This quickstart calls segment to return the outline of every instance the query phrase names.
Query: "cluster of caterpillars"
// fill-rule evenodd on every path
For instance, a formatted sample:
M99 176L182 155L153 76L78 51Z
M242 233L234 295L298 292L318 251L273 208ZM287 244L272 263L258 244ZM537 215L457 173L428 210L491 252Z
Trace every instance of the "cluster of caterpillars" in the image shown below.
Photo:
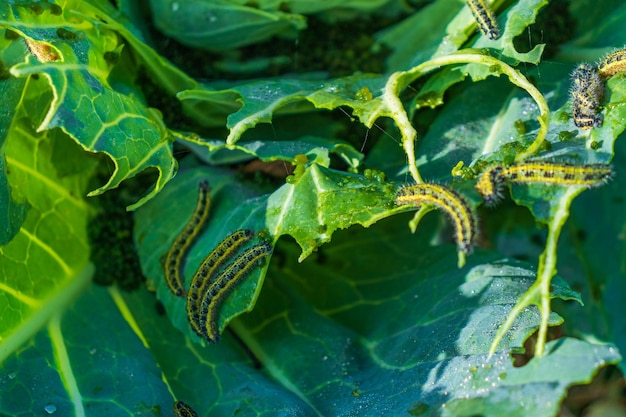
M190 246L208 219L210 203L210 194L207 181L203 181L199 183L198 197L196 207L189 221L174 240L165 257L164 268L166 282L173 295L187 298L187 317L194 332L208 342L215 343L220 340L219 323L220 312L223 302L228 296L262 260L272 253L273 248L270 242L261 241L244 250L244 246L255 238L255 233L248 229L237 230L222 240L203 261L193 277L188 292L183 286L182 265Z
M576 127L583 129L588 129L601 126L603 121L600 111L604 97L605 82L609 78L626 69L626 48L609 54L600 60L597 65L586 63L581 64L572 72L570 93L572 104L572 114ZM466 0L469 7L477 23L478 28L483 35L492 40L496 40L502 35L493 12L485 0Z
M493 206L503 198L505 184L525 184L540 183L548 185L575 186L590 188L599 186L607 182L612 176L612 170L609 164L592 164L578 165L567 163L539 161L532 161L508 165L493 165L484 170L478 179L475 189L483 196L486 206ZM455 227L455 239L459 252L465 254L469 253L478 240L478 220L476 212L465 196L444 185L430 183L402 186L396 196L396 204L417 206L431 205L447 213ZM602 126L602 118L599 114L606 80L626 69L626 48L609 54L600 60L597 65L581 64L573 71L571 93L573 118L576 126L582 129ZM492 14L484 0L467 0L482 33L491 39L495 39L500 35Z
M571 87L570 91L572 104L572 115L576 126L582 129L589 129L593 127L600 127L603 121L602 117L599 113L604 96L605 83L607 79L626 69L626 50L622 49L609 54L602 58L597 65L586 63L581 64L572 72L571 81Z
M503 189L506 184L530 184L537 183L549 185L574 186L589 188L600 186L608 181L612 175L612 170L609 164L596 164L576 165L565 163L538 161L531 161L508 166L498 165L491 166L482 172L477 181L476 189L482 196L487 205L493 206L503 198ZM455 240L459 252L465 254L470 253L478 238L478 217L476 211L465 196L449 187L444 185L429 183L402 186L396 194L396 205L411 205L417 207L425 205L431 205L445 212L450 218L455 230Z

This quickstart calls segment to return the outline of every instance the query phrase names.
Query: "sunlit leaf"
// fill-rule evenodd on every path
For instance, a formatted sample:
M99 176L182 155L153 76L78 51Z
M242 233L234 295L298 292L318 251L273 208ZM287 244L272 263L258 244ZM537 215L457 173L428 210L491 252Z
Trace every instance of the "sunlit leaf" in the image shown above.
M124 180L149 167L155 167L160 174L153 190L135 205L140 205L157 193L174 174L176 167L172 152L169 134L158 113L150 110L133 95L114 90L106 80L112 68L106 58L106 53L114 53L120 45L118 35L98 22L96 15L66 18L69 8L63 9L59 13L50 5L41 10L22 5L4 4L0 10L0 26L9 26L29 42L31 50L42 49L24 63L17 64L11 68L11 74L17 77L24 77L34 74L44 74L53 92L52 100L43 120L36 120L38 132L59 127L76 140L85 150L105 153L114 161L116 168L108 182L94 193L98 193L117 186ZM56 29L44 28L43 23L48 26L55 25Z
M18 232L10 242L0 248L0 312L3 318L0 333L0 361L36 332L54 312L61 311L81 290L92 276L85 271L89 258L89 249L86 233L87 220L92 212L84 198L89 180L95 165L73 141L61 132L37 134L25 120L23 113L11 127L12 134L6 146L6 157L9 183L29 205L28 213ZM75 166L63 165L66 158L79 162Z

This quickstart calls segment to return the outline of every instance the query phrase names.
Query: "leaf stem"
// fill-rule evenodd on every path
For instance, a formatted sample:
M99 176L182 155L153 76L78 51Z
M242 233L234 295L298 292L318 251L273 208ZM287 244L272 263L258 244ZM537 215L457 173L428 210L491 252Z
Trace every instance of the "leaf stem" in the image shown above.
M566 191L556 204L556 209L548 226L548 234L545 248L539 259L539 264L536 281L522 296L511 310L506 320L499 328L490 347L489 356L493 355L504 336L511 328L515 320L524 308L533 305L538 307L540 314L540 323L535 350L535 355L539 357L545 353L545 346L547 342L547 333L551 311L550 304L551 296L550 292L551 280L556 275L557 245L562 228L569 216L569 207L574 198L583 191L585 187L570 187Z
M545 249L539 260L539 266L537 282L540 287L540 305L538 305L541 315L541 319L535 351L535 356L542 356L545 351L545 346L547 342L547 332L550 313L550 286L552 278L556 275L557 249L557 244L562 228L569 216L569 207L574 198L584 190L584 187L573 187L567 189L561 199L559 199L558 204L552 220L548 226L548 235Z
M418 170L416 163L414 146L417 134L409 119L404 107L399 98L400 93L412 81L403 83L402 77L410 72L397 72L391 75L384 89L382 97L384 105L391 113L387 115L395 120L402 134L402 144L408 159L407 164L412 177L418 184L423 182Z
M69 397L74 409L74 415L78 417L84 417L86 414L84 404L84 399L81 394L75 373L76 369L72 368L71 362L68 351L68 347L65 341L61 325L63 309L55 313L51 318L48 324L47 329L54 357L57 370Z

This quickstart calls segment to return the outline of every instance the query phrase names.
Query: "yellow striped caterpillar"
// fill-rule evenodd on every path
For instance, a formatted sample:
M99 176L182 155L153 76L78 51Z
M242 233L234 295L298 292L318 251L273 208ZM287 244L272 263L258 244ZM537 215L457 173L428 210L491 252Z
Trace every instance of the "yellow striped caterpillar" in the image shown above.
M200 307L201 297L205 290L205 288L213 283L216 271L236 253L242 245L251 240L254 236L254 232L246 229L236 231L221 241L217 246L204 260L193 277L187 296L187 315L193 330L198 336L203 337L205 332L200 323Z
M572 73L572 86L570 91L572 103L572 113L575 125L582 129L588 129L594 127L598 127L602 125L602 117L598 115L600 105L604 96L604 84L601 79L600 75L595 67L589 64L580 64Z
M467 0L467 3L473 15L482 34L493 40L500 38L500 32L495 18L492 12L485 2L485 0Z
M178 236L174 240L165 257L164 269L166 282L173 294L177 296L184 296L185 292L183 282L181 267L183 259L187 251L202 228L209 214L210 204L210 192L207 181L201 181L198 186L199 192L196 207L190 219Z
M620 72L624 71L626 68L626 49L622 49L609 54L602 58L598 64L598 71L601 76L605 78L611 77Z
M463 253L469 253L474 245L476 241L478 233L478 220L475 212L467 200L459 193L447 187L441 185L429 183L423 183L403 187L396 193L396 203L399 205L412 205L416 206L425 205L433 205L447 213L452 221L455 229L455 240L459 251Z
M219 319L220 309L223 302L234 288L247 276L258 263L262 259L271 254L273 248L270 243L264 242L253 246L236 258L234 262L225 269L205 290L201 300L200 325L205 329L204 336L207 341L212 343L216 343L220 340L219 325Z
M59 59L59 55L55 48L44 42L40 41L33 40L26 38L24 40L29 51L37 60L43 63L58 61Z
M493 166L483 171L476 185L476 189L483 197L487 205L494 205L504 197L502 193L505 182L519 184L534 183L553 184L565 186L581 186L589 188L599 186L607 182L612 177L612 170L609 164L598 164L574 165L566 163L546 162L535 161L516 164L511 166L505 167L498 165Z
M197 413L188 405L182 401L176 401L174 405L173 410L177 417L197 417Z

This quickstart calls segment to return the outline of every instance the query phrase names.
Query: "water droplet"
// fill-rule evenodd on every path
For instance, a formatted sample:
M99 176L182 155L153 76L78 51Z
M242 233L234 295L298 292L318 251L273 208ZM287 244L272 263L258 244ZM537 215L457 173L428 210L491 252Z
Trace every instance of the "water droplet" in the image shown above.
M173 2L171 6L172 12L176 12L178 11L180 6L178 2Z
M8 378L10 379L14 379L16 376L16 372L12 371L8 373Z
M47 404L44 408L44 409L48 414L52 414L56 412L57 411L57 407L53 404Z
M92 355L94 355L96 352L96 348L93 348L88 352Z

